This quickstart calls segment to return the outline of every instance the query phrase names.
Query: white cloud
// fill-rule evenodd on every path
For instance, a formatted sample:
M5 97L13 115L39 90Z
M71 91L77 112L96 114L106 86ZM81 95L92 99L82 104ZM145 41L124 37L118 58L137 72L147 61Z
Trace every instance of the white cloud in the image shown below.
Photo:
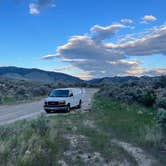
M107 39L115 35L117 31L123 28L126 28L126 26L121 24L113 24L105 27L97 25L96 25L91 28L91 32L93 33L93 40L100 41Z
M85 59L92 60L97 58L99 60L112 60L124 58L123 57L120 52L116 52L116 50L114 50L106 49L105 44L101 43L98 43L90 37L88 36L84 36L84 35L82 36L75 36L71 37L67 43L67 44L64 45L57 48L57 57L63 57L67 59Z
M47 54L49 55L45 55L40 58L42 59L52 59L56 57L56 55L54 54Z
M121 22L124 23L129 23L129 24L133 23L133 20L129 19L121 19Z
M41 13L42 10L46 8L50 8L55 7L54 0L35 0L29 4L29 13L33 15L37 15Z
M89 75L91 75L97 77L105 76L124 75L128 73L125 72L138 65L135 62L131 63L133 62L121 61L126 57L120 53L122 52L120 52L115 49L109 50L111 49L107 49L105 44L101 42L96 42L96 40L93 40L93 35L92 38L89 36L84 35L82 36L73 36L68 42L68 43L62 46L58 47L57 52L57 57L62 57L66 59L67 60L62 60L65 62L69 62L71 65L89 73ZM117 62L115 63L110 63L112 62Z
M142 19L141 23L145 23L152 22L156 21L157 19L155 16L151 15L145 15Z
M35 3L30 3L29 6L29 13L33 15L37 15L40 14L40 11L38 7Z
M61 59L60 62L78 62L76 63L82 62L86 62L88 60L84 59Z
M146 76L144 75L149 76L155 76L166 75L166 69L162 68L164 69L160 68L150 69L151 70L147 69L144 68L141 67L134 69L130 71L128 71L128 75L135 76Z
M119 44L115 44L113 45L109 43L107 44L107 48L118 50L121 52L122 52L127 55L134 56L141 56L157 54L161 54L166 55L166 25L159 27L154 29L153 31L148 34L145 35L138 39L133 40Z
M157 69L147 70L149 71L144 71L142 75L154 76L165 75L166 75L166 69L158 68Z
M73 36L69 39L67 43L57 48L57 53L53 56L59 57L61 62L66 62L75 67L79 69L88 73L88 76L97 77L103 77L119 75L119 76L130 75L135 75L139 76L144 75L155 75L165 73L166 69L159 69L149 70L141 66L143 63L135 60L129 61L127 57L136 56L143 56L147 55L151 56L155 54L161 54L166 55L166 25L165 25L151 29L144 33L133 35L128 34L127 37L122 38L119 42L115 43L111 42L105 42L105 39L108 39L116 35L119 29L125 28L125 26L120 24L114 24L109 26L103 27L98 25L94 26L90 29L91 33L88 35L77 36Z

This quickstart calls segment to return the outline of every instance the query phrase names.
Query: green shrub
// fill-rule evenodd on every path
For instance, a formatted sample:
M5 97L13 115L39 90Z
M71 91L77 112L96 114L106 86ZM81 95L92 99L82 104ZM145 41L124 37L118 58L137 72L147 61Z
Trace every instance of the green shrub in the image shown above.
M48 123L49 123L47 118L43 115L41 115L38 119L32 122L31 126L35 132L36 133L40 135L40 136L44 136L48 133L49 129L49 127Z
M153 92L147 91L149 92L146 92L140 96L139 100L138 98L138 102L139 102L144 105L148 107L150 107L154 105L156 98L155 94Z
M3 140L7 138L7 137L11 137L9 136L13 134L13 129L9 127L5 126L1 126L0 129L0 140Z
M158 110L157 117L157 121L160 127L166 132L166 110L161 108L161 109Z
M3 102L8 104L9 103L13 103L15 101L14 97L10 96L7 96L3 98Z
M166 109L166 97L160 97L162 98L158 98L156 102L157 107Z
M0 95L0 104L4 103L3 102L3 99Z

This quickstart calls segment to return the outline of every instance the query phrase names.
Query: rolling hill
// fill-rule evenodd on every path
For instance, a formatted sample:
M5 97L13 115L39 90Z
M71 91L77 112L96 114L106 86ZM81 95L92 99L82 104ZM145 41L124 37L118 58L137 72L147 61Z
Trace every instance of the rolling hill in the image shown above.
M80 79L76 77L62 73L46 71L38 69L33 68L31 69L16 67L10 66L12 67L0 67L0 76L7 78L22 80L32 81L48 83L58 82L59 83L81 83L84 82Z

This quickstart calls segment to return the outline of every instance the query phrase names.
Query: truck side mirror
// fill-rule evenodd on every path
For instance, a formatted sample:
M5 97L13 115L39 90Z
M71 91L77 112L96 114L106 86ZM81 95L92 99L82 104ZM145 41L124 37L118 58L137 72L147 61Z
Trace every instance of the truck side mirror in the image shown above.
M72 93L68 96L71 97L73 96L73 93Z

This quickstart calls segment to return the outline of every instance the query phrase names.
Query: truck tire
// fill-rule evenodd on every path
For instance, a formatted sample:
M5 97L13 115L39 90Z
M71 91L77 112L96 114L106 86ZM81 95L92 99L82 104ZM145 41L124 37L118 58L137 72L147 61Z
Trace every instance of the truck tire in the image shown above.
M68 104L66 110L66 112L70 112L70 108L71 110L70 105L71 104Z
M82 105L82 101L80 100L78 105L77 108L80 109Z
M50 110L45 110L46 113L50 113Z

